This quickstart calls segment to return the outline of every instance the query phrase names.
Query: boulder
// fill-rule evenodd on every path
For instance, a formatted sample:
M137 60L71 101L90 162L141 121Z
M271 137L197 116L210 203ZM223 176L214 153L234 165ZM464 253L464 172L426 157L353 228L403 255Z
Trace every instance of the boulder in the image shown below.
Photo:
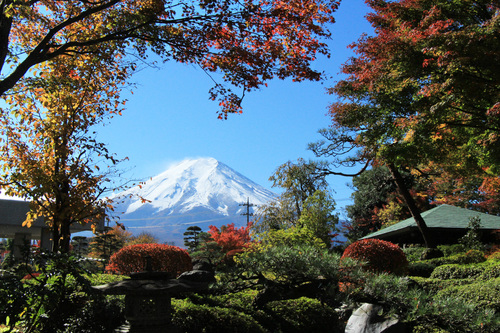
M374 304L365 303L353 312L348 321L345 329L345 333L405 333L409 332L407 326L399 321L398 318L392 317L388 318L381 315L382 307Z

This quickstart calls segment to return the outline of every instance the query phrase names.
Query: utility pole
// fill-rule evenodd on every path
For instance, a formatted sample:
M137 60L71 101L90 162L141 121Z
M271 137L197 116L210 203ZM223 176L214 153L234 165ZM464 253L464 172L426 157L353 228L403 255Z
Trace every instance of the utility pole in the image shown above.
M253 204L249 203L249 199L247 196L247 202L242 204L239 204L239 206L246 206L247 208L247 209L246 213L242 213L241 215L243 215L247 216L247 226L249 222L249 217L255 215L252 213L250 213L250 207L256 206Z

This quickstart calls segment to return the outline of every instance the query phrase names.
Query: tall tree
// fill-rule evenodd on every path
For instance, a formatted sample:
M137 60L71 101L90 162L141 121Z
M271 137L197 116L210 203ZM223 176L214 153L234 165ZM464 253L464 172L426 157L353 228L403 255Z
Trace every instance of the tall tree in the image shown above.
M319 154L339 157L346 145L357 151L347 158L340 158L335 162L351 164L364 161L366 167L373 160L386 164L390 169L396 181L400 180L400 168L414 169L433 161L450 172L460 173L464 170L498 174L498 138L499 123L497 114L500 94L499 7L496 1L462 1L458 2L422 0L367 1L374 11L367 17L375 28L376 36L365 36L351 46L358 55L343 66L343 72L348 76L331 89L331 93L340 97L342 101L332 104L330 111L333 123L332 129L323 132L331 142L311 146ZM412 207L411 212L420 227L425 230L425 223ZM403 186L400 191L411 208L412 198Z
M91 128L121 112L120 88L126 83L138 57L144 60L153 51L163 59L198 65L208 72L221 72L227 85L245 92L258 88L274 77L300 80L318 80L322 75L309 66L318 54L328 54L327 46L318 39L330 36L324 23L333 22L332 14L339 4L331 0L283 1L236 1L232 0L192 1L147 0L61 1L47 0L31 1L4 0L0 2L0 95L10 107L0 110L2 141L3 185L9 194L20 195L32 200L32 209L25 223L28 227L37 216L45 216L53 231L54 250L69 251L70 225L102 218L105 207L110 209L110 202L98 200L104 189L105 175L95 173L94 168L113 165L117 162L104 145L95 141ZM221 119L229 113L241 111L241 98L218 82L210 93L210 99L220 99ZM97 161L98 156L108 162Z
M279 187L283 189L282 200L290 202L295 208L297 218L300 218L303 204L308 197L312 195L318 190L324 190L327 186L325 179L317 173L320 162L309 161L299 158L296 163L289 161L279 166L269 180L273 182L272 187Z
M23 225L30 227L33 221L43 216L52 231L53 251L69 252L70 226L76 223L84 224L91 223L94 227L105 218L105 210L111 208L110 201L100 197L107 189L105 182L118 161L108 151L105 145L96 141L96 126L101 126L114 115L120 113L123 106L120 96L120 83L124 84L128 75L126 66L113 66L115 53L100 52L100 61L92 65L90 60L86 61L87 66L82 66L81 59L65 56L39 67L43 74L41 79L34 78L12 89L14 93L5 99L10 108L0 113L0 124L3 134L0 140L0 161L2 165L1 180L6 193L10 195L24 197L30 199L30 210Z
M191 226L187 228L186 232L184 232L184 246L186 246L189 250L191 252L195 251L198 247L200 243L200 234L202 231L201 227L195 226Z
M245 1L227 0L193 0L183 1L161 0L114 0L92 1L83 0L67 1L42 0L35 1L2 0L0 6L0 96L15 87L22 78L39 75L29 71L38 64L49 62L63 55L75 57L98 53L102 50L114 49L124 57L132 53L146 59L149 49L164 59L198 65L208 72L222 72L224 80L244 92L259 88L273 77L283 78L291 77L295 80L317 80L322 75L309 66L319 54L328 54L326 44L319 39L330 36L325 24L335 22L332 15L340 1L328 0L298 0L286 1L252 0ZM235 95L230 88L217 84L211 92L211 99L220 98L221 116L240 111L241 96Z

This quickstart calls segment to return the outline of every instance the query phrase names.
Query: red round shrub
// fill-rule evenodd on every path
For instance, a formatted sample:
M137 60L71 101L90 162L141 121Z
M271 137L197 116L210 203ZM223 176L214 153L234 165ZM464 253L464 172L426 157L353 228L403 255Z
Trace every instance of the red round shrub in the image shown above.
M107 271L114 273L127 275L131 273L141 272L145 270L145 264L147 255L151 257L151 267L153 271L170 272L178 276L182 273L192 269L192 264L191 259L187 251L178 247L162 244L137 244L135 245L126 246L111 256L109 264L106 268Z
M363 268L369 271L380 273L384 272L389 273L393 273L399 275L404 275L408 269L408 262L404 253L399 247L399 246L390 242L376 239L368 239L364 240L360 240L353 243L346 248L341 258L341 263L343 258L350 258L364 262Z

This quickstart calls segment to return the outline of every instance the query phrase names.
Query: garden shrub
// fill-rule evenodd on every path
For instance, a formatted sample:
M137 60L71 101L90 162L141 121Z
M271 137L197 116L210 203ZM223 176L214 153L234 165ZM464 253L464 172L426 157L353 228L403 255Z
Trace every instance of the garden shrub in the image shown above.
M382 273L382 272L391 273L398 275L403 275L407 273L408 267L408 262L404 253L397 245L386 241L375 239L368 239L357 241L348 246L341 257L341 262L346 258L351 258L362 262L362 267L368 271Z
M153 244L139 244L127 246L123 248L111 256L109 264L106 269L107 271L124 275L136 272L141 272L145 270L145 264L147 255L151 257L151 267L153 271L160 271L173 273L176 277L184 272L192 269L192 264L191 259L187 251L178 247L164 244Z
M459 254L464 253L467 251L465 246L462 244L453 244L449 245L438 245L437 248L442 251L445 257L449 257L450 256Z
M318 300L304 297L300 297L302 298L271 302L266 305L266 309L277 323L279 326L279 331L288 333L317 332L335 332L340 331L340 325L338 316L334 309L327 305L322 303Z
M495 250L497 251L492 252L487 256L487 260L498 261L500 261L500 249Z
M482 274L484 269L483 267L477 264L462 265L456 264L450 264L446 265L443 265L436 268L432 273L430 277L433 278L446 280L451 279L460 279L475 278Z
M443 280L434 278L430 278L418 277L415 276L410 279L417 283L420 288L426 291L431 293L435 293L450 286L465 285L473 283L475 281L472 279L455 279Z
M486 259L483 252L478 250L470 250L465 253L461 253L454 255L426 260L425 262L438 266L448 264L463 264L480 263L486 261Z
M500 276L500 262L488 260L489 261L483 262L485 263L479 264L483 267L483 271L481 274L477 279L477 280L481 280L483 281L491 279L499 278Z
M411 276L430 277L436 266L430 263L417 261L418 262L410 262L409 264L408 271L408 275Z
M404 247L402 250L404 253L408 261L411 262L419 261L422 254L425 250L427 248L420 246L410 246L408 247Z
M438 293L437 298L448 298L452 297L457 298L462 302L473 306L477 308L489 308L493 309L497 312L500 311L500 278L496 278L488 281L480 281L470 284L462 286L451 286L442 290Z
M231 333L235 332L244 333L257 333L266 331L260 324L249 315L231 309L197 304L193 304L188 300L172 300L172 323L183 332L188 333Z

